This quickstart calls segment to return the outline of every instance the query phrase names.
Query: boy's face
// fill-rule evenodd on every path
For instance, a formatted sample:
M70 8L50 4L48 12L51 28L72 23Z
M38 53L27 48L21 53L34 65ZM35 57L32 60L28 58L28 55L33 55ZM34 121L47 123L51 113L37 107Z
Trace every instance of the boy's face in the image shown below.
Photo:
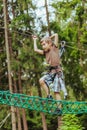
M44 40L41 44L42 47L44 51L49 51L51 47L51 44L47 42Z

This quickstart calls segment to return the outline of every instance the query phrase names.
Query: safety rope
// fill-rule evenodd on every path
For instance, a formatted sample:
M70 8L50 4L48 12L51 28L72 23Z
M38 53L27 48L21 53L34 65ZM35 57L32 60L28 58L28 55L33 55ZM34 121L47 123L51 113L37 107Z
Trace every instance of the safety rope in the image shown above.
M66 101L62 100L60 101L52 99L50 100L47 98L43 98L36 96L29 96L24 94L12 93L8 92L10 91L0 91L0 104L5 104L9 106L13 106L21 108L24 108L37 111L46 113L58 115L63 114L76 114L87 113L87 101L73 101L75 102L70 101ZM61 105L61 110L60 108Z
M63 47L65 46L72 49L81 51L85 54L87 54L87 51L84 49L82 49L70 46L65 43L73 43L75 42L71 42L61 41L60 44L61 46L60 51L61 49L60 56L61 58L62 53L65 52L65 48ZM32 37L32 35L37 35L35 33L30 31L31 30L25 31L24 31L20 29L14 28L17 30L11 30L8 28L7 30L11 32L16 33L20 35L26 37L30 37L28 36ZM5 27L0 27L1 29L5 29ZM66 45L63 46L64 43Z

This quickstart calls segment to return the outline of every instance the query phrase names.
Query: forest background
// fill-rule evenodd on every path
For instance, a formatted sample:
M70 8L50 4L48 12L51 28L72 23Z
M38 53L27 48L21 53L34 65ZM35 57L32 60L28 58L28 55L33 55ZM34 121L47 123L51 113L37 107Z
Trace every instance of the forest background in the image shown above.
M31 35L33 34L38 36L38 42L39 42L42 37L46 35L48 36L58 32L59 40L59 49L61 41L66 41L65 52L61 59L62 67L64 72L66 88L67 88L69 96L69 100L74 101L76 100L81 101L87 101L87 1L85 0L41 0L6 0L7 20L8 32L8 36L9 48L10 54L11 68L12 88L14 92L27 94L28 95L41 96L45 97L45 93L41 90L38 82L41 75L44 70L44 66L43 62L45 57L40 56L34 52L33 47L33 41ZM32 130L40 130L44 129L43 114L41 114L38 112L34 112L29 110L25 110L20 108L21 109L15 109L17 129L19 130L23 130L27 129ZM0 90L4 90L4 91L9 89L8 78L8 73L6 52L5 41L4 15L3 8L3 1L5 0L0 0ZM2 125L3 119L7 116L10 111L9 107L0 105L0 120L1 130L11 130L11 117L8 117ZM57 129L57 117L55 116L53 117L47 114L45 117L48 130L52 130ZM79 125L80 123L83 129L87 130L87 114L80 114L73 118L78 119ZM70 117L66 116L66 120L70 121ZM38 47L41 48L40 44L38 43ZM63 130L72 130L69 128ZM81 130L79 128L75 130ZM42 118L42 123L40 122Z

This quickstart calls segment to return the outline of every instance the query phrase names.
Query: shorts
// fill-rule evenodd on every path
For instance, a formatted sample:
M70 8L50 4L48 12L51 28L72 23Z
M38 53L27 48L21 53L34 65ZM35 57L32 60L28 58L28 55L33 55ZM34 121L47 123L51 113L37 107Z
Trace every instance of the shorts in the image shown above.
M54 91L55 92L60 92L60 86L59 79L59 75L55 73L48 73L41 77L41 80L45 80L44 81L48 87Z

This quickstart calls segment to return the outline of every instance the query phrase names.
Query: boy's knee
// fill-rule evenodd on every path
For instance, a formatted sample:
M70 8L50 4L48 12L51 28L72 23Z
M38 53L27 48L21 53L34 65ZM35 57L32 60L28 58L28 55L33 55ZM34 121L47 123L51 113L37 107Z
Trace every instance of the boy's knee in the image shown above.
M55 95L60 95L60 92L54 92Z
M40 86L41 85L43 85L45 83L43 79L39 79Z

